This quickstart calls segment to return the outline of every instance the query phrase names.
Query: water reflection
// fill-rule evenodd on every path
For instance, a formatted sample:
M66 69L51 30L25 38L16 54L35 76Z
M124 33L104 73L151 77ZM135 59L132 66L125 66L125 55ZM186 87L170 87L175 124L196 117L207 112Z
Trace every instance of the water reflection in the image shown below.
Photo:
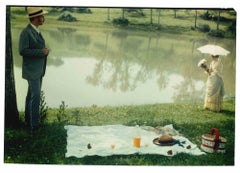
M203 55L195 49L210 42L219 42L222 46L231 51L231 54L222 58L224 65L224 73L223 78L225 83L226 97L235 96L235 54L236 50L235 41L226 39L218 40L209 40L206 38L200 38L187 36L158 34L154 33L127 32L123 30L105 30L101 31L85 30L79 30L71 28L58 28L54 30L47 29L42 31L47 43L51 50L48 62L47 72L44 81L43 86L46 96L46 101L50 107L58 107L62 100L66 102L70 107L81 106L90 106L94 104L101 106L108 105L144 104L192 101L190 102L202 101L203 97L206 77L202 71L197 66L198 61L202 58L210 59L207 55ZM15 75L17 90L17 97L19 108L23 109L24 99L26 91L26 82L21 77L21 58L18 54L17 50L19 34L22 28L13 28L13 40L15 71Z

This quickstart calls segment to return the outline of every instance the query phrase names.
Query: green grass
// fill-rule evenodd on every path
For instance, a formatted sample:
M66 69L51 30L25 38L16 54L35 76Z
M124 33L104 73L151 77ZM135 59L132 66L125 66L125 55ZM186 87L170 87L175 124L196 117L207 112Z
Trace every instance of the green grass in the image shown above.
M235 101L224 101L224 111L217 113L201 109L203 104L161 104L149 105L131 106L109 107L97 107L97 106L78 108L66 108L64 112L65 120L58 123L57 116L59 113L59 109L48 109L48 120L35 136L30 135L28 131L24 128L16 129L5 129L5 134L4 163L19 163L42 164L66 164L70 165L74 164L81 165L220 165L234 165L234 148L235 114ZM148 154L142 155L137 154L129 155L115 155L106 157L94 156L89 156L82 158L74 158L76 157L65 158L66 148L66 139L67 135L64 126L65 124L86 125L90 126L95 125L122 124L132 126L136 125L161 126L169 124L173 124L174 128L194 143L200 147L201 143L201 135L207 133L214 127L220 129L220 135L227 138L226 154L217 154L217 153L198 156L193 156L185 154L181 154L171 157L164 157L166 156Z
M179 34L183 34L203 36L207 33L200 32L198 29L194 30L193 29L195 22L195 10L187 9L178 9L176 19L174 16L174 9L161 9L160 18L160 28L158 28L158 13L157 9L152 9L152 24L150 24L150 9L143 9L142 10L145 15L143 16L135 16L131 13L125 12L125 18L129 20L129 25L126 27L120 27L120 29L136 30L143 31L160 32ZM94 29L95 30L100 29L119 28L112 24L113 19L122 17L122 8L110 8L110 19L108 21L107 8L89 8L93 13L78 13L74 12L73 15L78 20L75 22L66 22L57 20L60 15L60 12L54 13L50 13L45 15L46 23L41 28L59 27L84 28L88 30ZM28 21L23 7L11 7L12 15L12 24L23 27ZM204 24L208 25L213 30L217 29L216 21L210 20L205 20L200 17L202 15L206 12L207 9L198 9L197 27ZM221 21L219 27L220 30L226 31L225 37L234 38L236 36L232 34L228 31L228 28L231 24L231 22L227 22ZM236 15L230 15L230 12L235 13L231 10L226 10L221 13L221 16L230 19L236 19ZM218 10L211 10L210 8L211 13L217 13ZM45 7L46 10L51 11L51 7Z

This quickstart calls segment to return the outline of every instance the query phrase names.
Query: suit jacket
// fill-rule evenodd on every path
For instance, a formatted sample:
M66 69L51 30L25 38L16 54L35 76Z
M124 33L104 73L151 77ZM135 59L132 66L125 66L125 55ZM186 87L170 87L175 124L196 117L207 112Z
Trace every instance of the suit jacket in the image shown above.
M41 78L44 76L46 68L46 62L47 58L44 54L43 52L43 48L45 48L45 41L43 37L29 24L28 24L26 28L24 28L20 35L19 46L19 52L22 57L23 57L22 68L22 77L25 79L29 80L33 80Z

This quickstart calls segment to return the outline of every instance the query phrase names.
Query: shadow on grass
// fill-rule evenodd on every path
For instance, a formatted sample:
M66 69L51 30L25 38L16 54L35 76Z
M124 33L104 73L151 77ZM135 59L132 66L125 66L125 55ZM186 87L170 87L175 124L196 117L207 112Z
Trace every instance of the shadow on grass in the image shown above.
M235 116L235 111L227 110L221 110L220 113L224 114L226 116L231 116L231 118L234 114Z
M220 135L227 139L225 154L217 154L217 153L198 156L194 156L185 154L179 154L172 157L168 157L159 155L142 155L138 154L128 155L115 155L106 157L94 156L89 156L82 158L77 158L73 157L67 158L65 157L67 142L67 133L64 127L64 123L55 122L46 124L40 129L38 133L31 135L25 128L13 129L6 128L4 134L4 163L43 164L92 165L167 165L171 166L176 165L234 165L235 119L234 104L225 105L227 109L220 113L216 113L209 111L200 110L198 105L186 104L164 105L154 105L113 108L91 108L80 110L79 116L81 121L88 125L103 125L115 122L131 126L140 125L145 125L154 127L172 124L175 129L181 134L189 139L193 143L200 147L201 143L201 136L206 133L210 132L211 128L218 128L220 131ZM108 115L117 115L112 117ZM96 116L96 111L99 112ZM91 117L92 121L88 118Z
M109 165L116 166L120 165L141 166L145 165L150 166L210 166L214 165L217 166L230 165L234 165L233 159L225 157L225 155L223 154L216 154L218 153L209 154L198 156L193 156L188 154L180 153L180 154L170 157L159 155L152 154L148 154L140 155L142 154L122 155L116 155L103 157L97 156L87 156L83 158L78 159L80 158L73 157L67 158L65 164L80 165L78 164L89 165ZM220 160L220 162L216 162L216 159ZM224 163L226 164L221 164Z
M17 163L40 164L54 164L61 163L65 156L66 148L66 132L62 125L58 123L54 123L50 124L45 124L39 131L33 134L26 128L12 129L5 129L4 150L4 163Z

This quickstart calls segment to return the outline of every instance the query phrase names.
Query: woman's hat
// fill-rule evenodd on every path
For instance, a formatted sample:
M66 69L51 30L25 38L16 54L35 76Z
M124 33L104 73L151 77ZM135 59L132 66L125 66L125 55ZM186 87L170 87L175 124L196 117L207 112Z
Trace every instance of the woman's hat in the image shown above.
M40 7L27 7L28 17L29 18L31 18L43 15L48 13L49 12L44 10Z

